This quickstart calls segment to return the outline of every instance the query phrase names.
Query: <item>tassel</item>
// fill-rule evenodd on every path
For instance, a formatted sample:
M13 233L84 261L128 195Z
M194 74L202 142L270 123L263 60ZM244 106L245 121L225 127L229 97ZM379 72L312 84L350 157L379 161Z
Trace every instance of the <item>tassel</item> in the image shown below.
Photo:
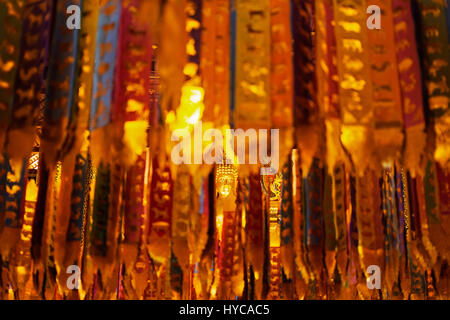
M292 186L292 160L288 159L282 170L282 174L283 180L282 179L281 200L280 208L281 222L280 230L281 238L281 249L280 253L281 257L281 265L285 274L287 279L292 279L294 271L294 258L293 235L293 209Z
M19 241L21 226L23 208L26 190L27 170L27 161L12 161L6 157L3 157L5 174L4 181L5 185L4 200L4 214L2 224L2 229L0 235L0 253L5 261L9 260L11 253Z
M400 246L398 217L397 216L395 201L395 187L393 167L386 167L383 171L382 196L382 206L385 228L385 277L384 277L387 287L387 292L390 299L395 299L395 287L397 284L399 278L400 258Z
M163 263L170 255L170 239L172 219L173 193L173 182L170 169L167 163L161 163L157 158L153 159L150 200L150 215L149 219L150 223L147 236L147 249L153 260L159 263Z
M177 261L177 268L181 268L180 271L184 275L183 280L189 284L189 276L191 268L192 253L188 244L188 236L191 232L190 227L190 215L195 215L196 209L193 198L194 190L192 186L192 179L186 166L182 165L177 172L177 176L174 182L173 208L172 217L173 220L171 233L172 243L172 254L175 256L171 259ZM187 284L182 291L186 294L190 290Z
M255 286L254 291L255 299L261 299L262 291L263 268L264 258L263 210L262 205L262 201L261 176L258 174L253 174L248 177L249 190L248 211L246 214L246 224L245 228L246 232L246 260L254 275Z
M304 298L306 290L306 285L310 282L313 277L311 274L310 266L307 262L306 253L306 246L305 241L306 237L305 224L305 216L303 192L304 184L302 178L302 173L300 165L300 157L298 149L293 149L291 157L293 166L292 169L293 215L293 236L295 266L296 268L296 278L295 278L297 294L300 298Z
M29 281L32 269L31 270L32 265L31 252L31 229L35 211L38 190L35 179L29 179L26 183L23 211L22 222L20 233L20 237L15 247L14 260L13 280L17 287L18 293L21 300L28 298L27 291L28 291L26 287Z
M324 183L323 212L324 228L325 232L324 236L325 248L325 265L327 273L327 299L335 299L331 295L334 289L335 284L334 283L335 280L334 277L336 265L337 240L333 207L333 185L332 176L328 172L327 167L324 173Z
M322 202L323 198L323 186L324 184L323 171L318 158L315 158L312 164L309 172L306 178L304 178L304 197L305 201L304 206L305 213L307 260L311 265L311 274L313 277L310 282L309 285L313 288L312 297L315 298L321 299L324 294L321 285L323 278L324 264L323 266L324 256L324 250L325 240L324 235L323 206Z

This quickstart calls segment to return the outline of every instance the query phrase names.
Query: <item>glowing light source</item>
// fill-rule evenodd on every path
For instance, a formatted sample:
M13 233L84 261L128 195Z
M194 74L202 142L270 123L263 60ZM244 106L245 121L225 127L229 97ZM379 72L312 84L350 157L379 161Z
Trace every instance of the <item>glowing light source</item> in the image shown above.
M196 109L192 115L190 117L186 118L186 122L189 124L195 124L199 121L200 117L200 109Z
M237 176L237 171L234 165L224 164L226 165L218 165L216 173L216 179L217 189L220 194L222 198L227 198L233 191L235 187Z
M176 114L172 111L167 114L166 119L166 123L170 125L172 130L180 129L185 128L190 125L194 125L200 121L201 121L204 109L203 98L204 100L204 91L202 87L185 84L182 89L182 93L180 102L180 106L176 109Z
M198 103L202 101L203 99L203 89L199 88L192 88L191 90L190 101L193 103Z
M166 119L166 123L169 124L173 123L175 120L175 113L172 111L171 111L167 114Z

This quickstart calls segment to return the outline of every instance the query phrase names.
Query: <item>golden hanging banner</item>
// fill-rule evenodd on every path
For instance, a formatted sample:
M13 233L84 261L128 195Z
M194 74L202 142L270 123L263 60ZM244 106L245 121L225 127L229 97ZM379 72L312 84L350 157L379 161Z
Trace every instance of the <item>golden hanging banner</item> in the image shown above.
M369 63L369 55L366 31L366 0L334 0L335 27L337 46L337 55L339 79L339 89L342 125L341 142L350 154L359 175L362 175L364 171L373 161L373 112Z
M270 93L270 61L271 57L270 52L270 0L236 0L236 37L235 44L236 48L235 59L235 92L233 93L235 97L234 110L234 123L236 128L270 128L271 124Z
M214 121L215 125L220 127L229 123L230 93L230 57L229 53L230 39L230 34L229 30L230 26L230 14L229 1L225 0L203 0L202 32L201 61L200 67L203 87L205 91L205 111L203 117L204 121Z
M394 160L399 158L403 142L403 116L396 55L395 53L393 16L391 0L367 0L365 5L377 5L381 10L381 18L382 27L379 29L368 29L367 32L370 63L370 79L372 83L372 106L374 114L375 128L375 151L380 161L393 163Z
M336 39L334 25L334 16L332 0L315 0L315 7L316 39L316 66L315 70L317 87L317 101L320 112L325 122L326 138L326 157L327 167L330 175L333 175L333 171L337 163L348 159L340 142L341 119L340 116L338 88L338 77L336 47Z
M284 160L288 157L294 143L293 138L293 125L294 121L293 116L294 88L293 55L291 24L291 10L289 1L281 0L270 0L270 22L271 26L270 41L271 45L270 68L270 96L272 127L280 130L279 157Z

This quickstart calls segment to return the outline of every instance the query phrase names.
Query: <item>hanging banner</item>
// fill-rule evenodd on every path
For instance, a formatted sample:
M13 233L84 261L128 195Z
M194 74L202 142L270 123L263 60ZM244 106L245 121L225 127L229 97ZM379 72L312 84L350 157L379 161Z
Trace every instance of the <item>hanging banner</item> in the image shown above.
M10 120L11 112L14 96L14 83L16 79L16 74L18 69L21 49L21 38L23 21L22 20L23 8L25 4L25 0L2 0L0 3L0 15L3 25L0 31L0 41L2 45L0 49L0 153L3 152L6 131ZM27 91L22 93L26 95Z
M334 222L336 233L336 244L337 248L336 257L336 266L340 276L341 276L344 283L347 279L346 278L347 272L346 272L348 256L347 251L347 238L346 217L348 205L347 200L347 188L345 167L341 161L335 167L333 171L332 182L333 202Z
M119 25L119 21L121 8L119 0L110 0L101 3L98 21L96 40L95 62L93 80L93 89L91 106L90 123L89 127L91 131L101 128L108 124L111 119L111 110L113 103L113 84L115 66L117 51L117 42Z
M80 31L77 29L69 30L66 25L66 11L68 6L73 5L81 6L81 0L74 1L64 0L57 2L56 6L55 19L53 30L51 49L50 62L48 67L47 86L47 103L44 114L44 124L42 130L42 140L41 144L42 152L45 153L45 163L50 167L54 167L59 157L59 153L66 136L69 134L66 130L73 117L75 111L74 104L76 93L77 66L79 45L79 39Z
M304 184L302 178L302 173L300 165L300 155L298 149L293 149L291 157L292 163L292 176L293 220L293 233L294 255L296 271L296 287L297 293L300 297L304 296L305 287L313 277L310 271L310 267L307 262L306 251L305 208L303 192L304 194Z
M381 29L368 29L363 25L362 27L367 30L367 40L370 63L370 79L372 83L372 106L375 128L375 151L379 161L383 162L395 160L399 158L401 149L403 145L403 117L397 65L396 61L395 48L394 30L392 8L392 0L367 0L365 5L377 5L381 10L380 17L382 25Z
M139 1L135 0L123 2L121 11L119 33L119 46L117 54L116 72L114 109L113 114L114 118L123 118L125 122L132 121L149 120L149 101L148 96L150 88L150 80L152 56L152 44L150 36L150 29L148 21L142 21L137 12Z
M61 154L65 157L74 159L82 147L86 142L89 126L89 120L91 108L93 85L93 77L95 62L96 39L98 19L100 7L100 0L94 0L92 1L85 1L82 3L81 24L79 44L79 51L77 57L77 67L76 96L74 108L70 125L66 130L68 132L61 150Z
M75 240L68 241L68 230L78 227L71 224L71 219L79 220L80 240L83 217L87 212L86 208L82 207L75 212L71 211L72 207L65 204L75 201L74 197L75 193L81 202L80 206L88 205L84 188L75 181L75 177L81 174L80 160L88 171L87 152L89 142L88 129L92 88L92 81L95 52L95 39L99 5L99 0L94 1L86 1L82 3L82 10L80 35L77 54L76 69L75 98L70 122L66 130L67 134L64 139L60 152L62 159L62 169L61 178L63 182L58 196L59 200L55 229L55 262L58 272L58 282L60 291L68 293L66 284L68 275L66 271L66 266L76 263L82 264L79 258L81 253L80 244ZM80 183L91 183L87 179ZM79 215L73 217L74 213Z
M425 59L424 66L424 76L426 89L426 95L430 116L433 120L436 147L434 157L441 165L445 167L449 165L450 151L450 133L448 124L450 121L449 101L450 95L449 83L450 79L450 52L448 42L448 34L446 16L446 5L443 1L422 0L418 1L421 15L421 26L420 33L422 41L423 55Z
M119 32L118 30L119 43L116 62L114 100L112 110L112 121L122 123L123 121L123 137L117 137L118 140L122 139L127 149L127 157L124 157L124 161L130 165L134 163L135 158L144 153L147 146L147 132L150 116L150 103L149 94L151 86L152 54L152 43L150 35L150 21L142 18L143 13L138 11L139 7L139 1L134 0L123 3L121 11Z
M13 159L22 159L28 156L33 147L41 102L41 93L44 87L44 80L45 68L47 64L48 50L52 12L52 2L48 0L42 0L25 5L23 9L23 19L21 43L21 50L14 90L14 100L11 114L10 125L8 129L6 150L8 155Z
M447 240L449 236L446 228L449 222L448 214L448 210L443 213L441 211L441 207L445 208L448 204L445 197L441 198L444 200L444 206L441 206L440 202L441 188L445 189L445 183L443 183L446 179L445 175L442 169L437 165L440 165L429 158L425 165L424 176L424 192L427 218L430 234L430 239L437 250L438 254L444 257L448 256L450 250L450 246Z
M317 57L318 71L323 74L324 78L323 100L321 109L326 118L340 120L340 114L338 93L339 89L338 78L336 43L336 36L334 30L334 20L333 1L331 0L320 1L316 0L316 10L317 36L317 49L318 59ZM321 86L318 78L318 88ZM320 106L321 101L317 100ZM321 3L317 6L317 2ZM323 59L321 61L319 57Z
M321 166L319 159L315 158L311 166L310 171L304 181L304 197L305 223L306 241L307 257L312 269L313 280L310 284L313 288L316 297L320 297L323 293L321 286L322 286L324 266L323 264L324 258L325 233L323 215L323 188L324 184L323 169Z
M424 132L425 128L425 121L423 107L422 86L421 88L422 78L415 34L414 20L412 14L410 1L396 0L392 1L394 24L395 45L397 65L400 83L401 96L403 108L403 118L405 130L405 138L406 140L404 154L403 158L405 162L406 169L410 170L414 176L419 169L421 157L425 147L426 137Z
M293 53L291 41L292 37L291 33L290 18L291 13L290 8L290 2L283 0L270 0L271 14L271 32L270 36L271 42L271 48L270 89L271 93L270 97L272 113L272 124L274 128L280 128L291 127L293 123L293 59L292 60Z
M340 140L341 120L338 91L339 89L338 79L336 44L336 39L334 27L334 16L332 0L315 0L316 16L315 14L316 32L316 55L317 67L315 67L317 88L317 102L321 113L324 118L326 134L326 156L329 173L331 176L336 163L346 159Z
M251 174L249 177L249 198L248 211L246 215L246 225L245 229L246 233L246 260L248 264L252 268L255 279L255 297L256 299L261 297L264 256L264 238L263 227L264 220L263 216L262 199L261 176L258 174Z
M158 62L161 85L161 92L165 92L161 97L161 117L165 120L169 112L174 110L180 105L181 89L185 80L184 68L187 60L186 50L187 46L186 17L186 4L187 0L171 0L167 1L161 1L161 21L158 27L159 37L157 40L158 48Z
M71 212L66 239L66 246L65 261L66 263L75 264L79 261L80 247L80 242L82 241L83 225L87 216L88 199L89 195L90 175L91 173L90 160L87 153L77 155L72 185L73 185L71 196Z
M291 6L290 1L280 0L270 0L270 8L271 14L270 18L271 30L270 38L271 46L270 69L270 96L272 127L279 130L280 137L279 148L279 156L282 160L288 158L294 144L293 120L294 90L293 53L291 27Z
M80 33L78 29L69 30L66 25L66 11L68 6L73 5L81 6L81 0L75 2L71 1L60 1L56 4L55 23L53 30L50 59L47 81L47 104L45 108L44 119L44 125L42 129L42 150L46 155L46 164L51 167L55 166L59 156L60 151L67 136L71 134L67 129L73 118L75 110L75 104L78 54L79 46L79 37Z
M203 117L203 121L214 121L217 128L229 123L230 115L230 56L229 52L230 48L230 5L228 0L204 0L202 5L203 13L201 26L202 30L200 71L202 76L202 86L205 91L205 111Z
M202 35L202 29L201 29L203 14L202 10L203 8L202 4L203 0L188 0L186 5L187 9L186 31L188 32L188 39L187 52L188 60L184 72L188 81L192 79L193 83L200 84L197 77L201 75L200 71L201 51L202 47L201 43Z
M236 0L236 36L235 43L231 45L235 47L235 81L235 92L231 92L234 96L234 126L237 128L270 128L271 124L270 93L270 18L270 0Z
M415 209L416 213L415 215L418 227L417 234L420 238L420 240L423 245L425 249L426 257L426 262L424 266L423 275L427 272L430 266L434 266L437 260L438 256L438 252L434 244L431 239L432 237L431 232L431 223L429 220L427 211L430 210L430 214L434 210L436 210L436 206L433 208L427 207L427 203L425 187L425 181L424 176L418 174L414 180L413 189L415 194L416 204L415 202L416 208ZM431 198L432 198L436 195L430 194ZM429 159L425 165L429 165ZM425 167L424 169L424 175L426 174ZM437 223L438 228L440 223ZM434 219L435 222L437 219Z
M315 24L313 20L314 16L314 2L310 0L302 1L298 0L294 0L292 4L293 33L294 45L294 60L295 80L294 84L295 100L294 114L296 125L302 125L314 124L318 117L318 113L316 97L315 78L314 67L315 69L313 34Z
M104 165L102 162L96 170L95 181L95 185L92 212L92 226L90 240L90 252L92 256L96 256L105 257L107 253L107 239L108 217L110 202L110 193L111 185L110 180L111 170L109 165Z
M268 255L268 286L267 299L274 300L279 299L281 295L282 276L281 271L281 212L282 176L281 172L275 175L264 175L262 180L265 200L266 224L268 229L266 233L268 237L268 244L269 248Z
M315 16L315 4L314 0L294 0L291 5L292 9L292 20L294 60L293 64L294 70L294 122L296 129L296 133L297 143L301 151L301 161L302 173L306 176L312 164L314 157L321 157L318 153L320 144L322 127L320 123L321 116L317 100L316 61L314 35L316 31Z
M366 31L366 6L364 0L333 0L337 49L337 55L339 79L339 95L342 126L341 141L345 148L349 152L357 171L359 175L363 175L365 168L369 166L373 160L373 120L372 93L370 77L370 70L368 45Z

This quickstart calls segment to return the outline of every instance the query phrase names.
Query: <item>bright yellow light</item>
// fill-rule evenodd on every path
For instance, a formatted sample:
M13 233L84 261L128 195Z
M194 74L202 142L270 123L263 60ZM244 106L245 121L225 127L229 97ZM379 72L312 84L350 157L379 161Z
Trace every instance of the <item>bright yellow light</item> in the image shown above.
M185 75L190 77L191 78L195 77L198 72L198 65L194 63L187 63L185 66L183 71Z
M35 202L37 201L38 189L38 188L34 180L32 179L31 178L27 185L26 192L26 201Z
M172 111L171 111L167 114L166 119L166 123L169 124L173 123L175 120L175 113Z
M218 187L219 191L223 198L224 198L228 197L232 190L232 181L233 177L226 176L228 177L223 177L219 179L218 183Z
M200 109L196 109L192 115L190 117L186 118L186 123L191 124L195 124L199 121L200 117Z
M172 124L173 129L178 128L182 128L186 126L186 124L193 125L197 123L201 120L204 109L203 99L204 95L204 91L202 87L188 85L184 85L182 89L182 94L181 98L180 105L176 112L176 116L170 113L167 115L166 122Z
M127 121L124 125L124 133L123 140L130 149L135 151L137 155L138 154L142 154L144 151L146 146L147 138L146 130L148 125L147 121Z
M217 233L219 241L221 241L222 237L223 219L223 214L220 212L219 212L216 217L216 225Z
M182 107L183 107L185 103L195 103L193 104L201 103L203 100L204 92L203 88L196 86L185 85L182 89L182 99L181 97Z
M191 90L190 101L193 103L200 103L203 99L203 93L201 88L192 88Z
M211 288L211 298L214 299L216 298L217 293L217 289L215 285Z

